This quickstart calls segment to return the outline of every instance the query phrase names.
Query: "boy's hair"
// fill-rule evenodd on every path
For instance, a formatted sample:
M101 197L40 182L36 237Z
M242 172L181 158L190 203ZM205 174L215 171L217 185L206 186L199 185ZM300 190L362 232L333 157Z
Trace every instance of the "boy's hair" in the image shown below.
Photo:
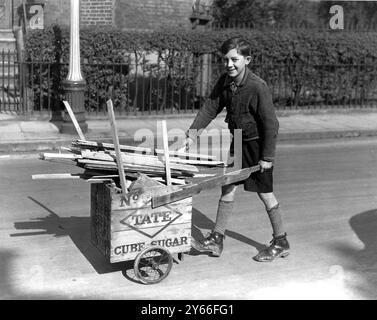
M236 49L238 53L244 56L250 56L251 54L251 47L249 43L247 41L240 37L234 37L227 40L222 44L220 48L220 52L225 55L226 54L232 49Z

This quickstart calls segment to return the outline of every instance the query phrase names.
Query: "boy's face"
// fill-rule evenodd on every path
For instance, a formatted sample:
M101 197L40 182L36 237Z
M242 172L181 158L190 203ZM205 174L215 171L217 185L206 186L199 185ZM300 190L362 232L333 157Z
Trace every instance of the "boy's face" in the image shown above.
M242 54L238 53L237 49L231 49L227 54L223 56L224 65L229 76L237 80L241 81L243 77L245 70L247 66L250 62L252 57L248 56L243 56Z

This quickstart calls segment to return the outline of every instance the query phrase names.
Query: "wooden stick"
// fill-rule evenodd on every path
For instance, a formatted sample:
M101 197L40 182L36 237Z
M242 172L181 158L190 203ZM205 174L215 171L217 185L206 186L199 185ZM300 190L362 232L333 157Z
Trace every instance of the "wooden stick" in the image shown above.
M94 147L108 149L114 149L114 144L98 142L94 141L82 140L76 140L78 141L72 143L73 145L77 145L87 147ZM131 151L133 151L150 153L153 151L149 148L143 147L139 147L123 145L119 145L120 149L126 151L126 150Z
M78 159L82 159L82 156L80 155L64 153L41 153L40 155L40 159L44 160L55 159L68 159L73 160Z
M193 160L189 159L189 160L173 157L170 158L170 163L191 164L189 165L208 166L212 167L217 166L225 166L225 163L220 161L210 160Z
M55 173L53 174L38 174L32 175L32 179L35 180L56 179L78 179L83 178L83 175L81 174L63 173Z
M78 145L84 147L95 147L107 149L114 149L114 145L110 143L101 142L84 140L76 140L72 145ZM176 156L193 158L197 159L212 160L216 161L216 156L205 155L203 154L190 153L180 152L172 150L169 150L169 156ZM123 151L134 151L139 152L152 153L152 148L123 145L120 145L120 149ZM155 149L155 154L164 154L164 150L159 149Z
M184 179L175 178L171 178L171 182L175 184L181 185L185 185L186 183ZM159 177L151 177L151 179L161 182L164 182L163 178Z
M129 166L135 165L136 166L156 167L165 168L165 166L163 162L155 156L148 156L130 153L126 153L122 152L121 156L124 165ZM84 150L81 152L82 158L90 160L91 159L101 161L114 162L116 156L115 152L111 151L108 153L93 151ZM192 165L172 163L170 166L171 170L182 170L192 172L199 172L198 168Z
M171 184L171 177L170 164L169 157L168 142L167 129L166 124L166 120L162 120L161 124L162 126L162 133L164 152L165 161L166 179L166 183L169 187Z
M191 196L194 194L200 193L203 189L207 189L229 184L243 180L249 177L251 173L255 172L260 170L260 166L258 165L252 167L230 172L226 174L202 181L202 182L195 184L181 190L166 194L166 195L157 196L152 198L152 208L156 208L169 203L173 202L178 201Z
M119 143L119 140L116 126L115 117L113 108L113 104L111 99L110 98L107 102L108 113L111 125L113 138L114 146L115 148L117 161L120 180L123 195L127 194L127 187L126 181L121 154Z
M215 160L217 159L216 156L205 155L203 154L189 153L174 151L172 150L168 152L170 156L177 156L194 158L199 159L211 160ZM157 149L155 151L156 154L163 154L165 150Z
M86 140L84 135L80 127L72 110L68 102L67 101L63 101L63 102L68 113L74 125L79 136L81 140Z

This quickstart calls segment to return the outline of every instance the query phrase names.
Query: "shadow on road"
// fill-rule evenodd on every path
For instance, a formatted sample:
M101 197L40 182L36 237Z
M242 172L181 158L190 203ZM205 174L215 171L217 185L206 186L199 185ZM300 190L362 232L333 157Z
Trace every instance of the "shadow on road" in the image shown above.
M204 214L200 211L194 208L193 207L192 214L192 237L197 241L203 240L205 236L200 229L212 230L216 224ZM256 248L259 252L266 248L266 246L239 233L229 230L226 231L226 236L234 239ZM192 250L192 254L195 255L200 254L196 251Z
M134 281L132 275L133 265L133 261L127 261L111 264L95 246L91 244L90 223L90 217L61 217L55 212L34 198L29 196L28 198L49 213L50 215L23 222L16 222L14 225L16 230L25 231L9 235L12 237L22 237L48 234L57 237L69 236L74 244L86 258L98 274L102 274L121 271L127 279ZM215 223L197 209L193 208L192 217L192 236L197 242L205 237L200 229L212 229ZM255 247L259 251L265 248L265 246L236 232L230 231L225 234L229 237ZM201 254L194 249L188 254L193 255Z
M115 263L111 264L90 242L90 217L77 217L73 216L69 217L60 217L53 211L32 197L27 197L32 201L37 204L49 213L49 215L45 217L39 218L24 222L16 222L14 225L16 230L31 230L31 231L11 234L12 237L28 236L48 234L52 235L55 237L69 236L75 245L99 274L114 272L123 270L127 264L125 262ZM32 231L33 230L44 230L42 231Z
M335 248L338 252L347 258L349 262L345 266L345 271L349 271L357 275L359 281L351 286L358 290L362 296L368 299L377 299L377 209L368 211L363 212L352 217L349 222L350 226L364 245L363 250L358 250L353 247L340 244L336 245Z
M13 280L11 274L11 267L13 259L17 258L15 254L8 250L1 250L0 253L0 300L26 300L30 299L35 300L58 300L67 299L64 296L55 292L33 293L26 293L20 292L14 287ZM31 269L30 277L34 277L36 276Z

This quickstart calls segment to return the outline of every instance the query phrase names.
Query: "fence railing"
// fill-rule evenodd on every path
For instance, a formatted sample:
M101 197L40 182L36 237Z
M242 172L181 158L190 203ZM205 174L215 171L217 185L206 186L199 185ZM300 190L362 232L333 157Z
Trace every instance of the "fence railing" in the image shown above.
M307 30L308 32L313 31L339 31L339 29L332 30L330 27L329 20L321 20L317 19L314 21L306 21L304 20L292 21L288 23L273 23L263 22L265 23L257 22L257 23L249 21L230 20L225 22L212 21L208 26L211 30L234 29L247 29L275 31L288 30ZM377 30L377 22L375 21L352 20L346 19L343 25L343 31L356 32L373 32Z
M0 112L22 112L21 90L20 67L21 65L16 51L6 50L0 50Z
M94 63L90 64L82 64L83 74L86 81L85 102L85 109L90 116L106 116L106 100L112 98L116 112L121 115L152 115L186 113L192 113L208 102L207 98L218 77L224 70L217 60L207 54L198 58L192 58L168 64L144 64L136 65L115 63L111 64ZM268 62L256 62L251 67L252 71L264 79L270 86L275 106L279 110L322 109L335 108L377 108L377 65L371 61L361 61L353 64L272 63ZM0 93L0 112L13 111L19 113L49 113L64 110L61 101L65 98L61 82L67 75L68 65L59 63L20 62L15 55L9 62L2 60L1 79L2 89ZM14 72L7 72L14 67Z
M118 114L137 115L169 114L180 113L191 113L198 109L203 102L212 84L209 65L203 58L191 58L180 62L176 61L166 64L158 63L131 64L111 63L82 63L82 72L86 81L85 100L85 109L90 116L107 115L106 102L111 97L113 101L115 110ZM49 112L54 111L61 106L61 102L64 92L60 81L65 78L68 72L68 64L24 62L27 75L27 97L26 101L31 107L34 112Z

